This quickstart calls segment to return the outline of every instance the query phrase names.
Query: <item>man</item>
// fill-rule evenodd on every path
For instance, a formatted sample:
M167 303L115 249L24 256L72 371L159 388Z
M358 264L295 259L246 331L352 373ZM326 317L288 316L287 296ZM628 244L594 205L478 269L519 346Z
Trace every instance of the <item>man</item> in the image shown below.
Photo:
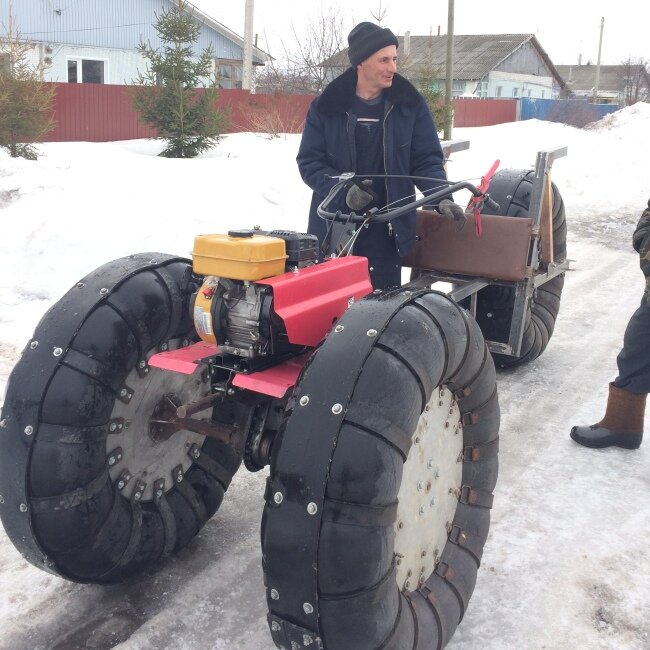
M609 393L605 416L600 422L589 426L574 426L569 433L572 439L585 446L595 448L614 446L630 449L638 449L642 440L644 424L644 415L647 395L650 390L650 299L650 200L639 221L633 236L633 246L640 256L640 266L646 278L646 287L640 306L630 319L624 337L624 345L617 358L619 374L615 381L609 384Z
M442 185L434 179L445 179L443 155L432 116L423 97L410 82L396 72L398 40L390 30L364 21L353 28L348 37L350 68L329 84L321 95L313 101L308 113L297 158L298 167L304 181L313 191L308 228L309 233L317 235L322 246L329 224L317 216L316 209L338 180L330 177L353 171L359 176L377 174L412 175L431 179L416 181L418 188L426 195ZM384 289L401 285L401 258L410 252L416 242L415 223L416 216L414 210L389 223L363 225L354 245L354 254L368 257L371 280L375 289ZM400 205L414 199L415 183L407 178L372 178L352 186L346 194L345 203L331 208L363 214L372 208Z

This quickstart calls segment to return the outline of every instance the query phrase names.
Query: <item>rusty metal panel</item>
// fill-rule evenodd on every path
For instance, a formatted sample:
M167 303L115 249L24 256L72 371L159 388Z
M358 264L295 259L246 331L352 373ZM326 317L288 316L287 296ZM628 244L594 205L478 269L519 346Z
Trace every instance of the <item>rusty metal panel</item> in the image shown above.
M487 215L482 216L483 233L481 237L476 236L474 217L469 215L467 224L461 232L457 231L453 222L435 212L420 210L417 215L417 226L418 242L415 248L405 259L403 264L413 268L439 271L467 276L475 276L493 279L513 281L525 279L526 275L528 254L532 232L532 219L523 218Z
M511 99L487 99L457 98L453 100L454 116L454 127L461 127L488 126L504 123L513 122L517 121L517 100Z

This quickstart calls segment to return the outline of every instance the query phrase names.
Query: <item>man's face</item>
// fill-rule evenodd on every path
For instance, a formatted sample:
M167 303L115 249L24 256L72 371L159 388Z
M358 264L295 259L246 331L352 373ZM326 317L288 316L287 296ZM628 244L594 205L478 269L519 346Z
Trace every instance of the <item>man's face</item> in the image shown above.
M364 87L374 90L378 92L392 85L393 77L396 72L397 52L396 46L390 45L376 52L357 66L358 80Z

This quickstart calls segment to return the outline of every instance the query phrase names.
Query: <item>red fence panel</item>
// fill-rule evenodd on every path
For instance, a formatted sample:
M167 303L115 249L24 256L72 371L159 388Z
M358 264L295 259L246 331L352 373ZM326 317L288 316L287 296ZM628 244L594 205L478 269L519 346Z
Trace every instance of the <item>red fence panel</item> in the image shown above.
M517 120L517 99L489 99L457 98L453 100L454 114L454 127L466 127L489 126L502 123L513 122Z
M56 89L54 108L56 125L55 129L46 136L46 141L93 141L97 142L151 137L155 133L151 128L139 122L137 113L132 106L130 96L132 87L121 85L55 83Z
M55 83L56 89L54 108L56 128L46 136L45 141L111 141L154 137L155 130L141 123L131 101L132 86L120 85ZM254 95L246 90L219 90L217 105L228 108L231 118L229 133L247 131L300 133L312 96L286 95Z
M153 129L141 123L131 101L133 86L115 85L55 83L56 89L54 109L56 128L46 136L46 141L112 141L152 137L156 134ZM301 133L312 95L252 94L248 91L222 89L219 93L217 106L229 108L230 116L229 133L248 131L271 133ZM484 126L515 121L517 117L517 100L509 100L459 98L454 100L454 126L459 127Z

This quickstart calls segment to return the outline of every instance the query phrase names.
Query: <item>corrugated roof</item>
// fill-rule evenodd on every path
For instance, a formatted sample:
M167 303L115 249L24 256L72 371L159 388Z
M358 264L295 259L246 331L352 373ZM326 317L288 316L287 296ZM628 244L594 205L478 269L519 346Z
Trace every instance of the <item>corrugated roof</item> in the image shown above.
M640 74L642 79L645 79L646 88L650 88L650 78L642 65L601 65L599 76L599 90L605 92L609 91L616 92L624 92L626 84L626 77L630 77L630 71L634 74ZM596 65L592 64L585 65L560 65L556 66L564 80L568 90L575 92L591 92L596 83Z
M454 35L454 59L453 66L455 79L464 80L474 80L483 78L514 51L532 38L533 34L500 34L496 35ZM425 59L429 59L434 67L444 69L446 64L447 46L447 36L410 36L410 57L417 61ZM401 58L405 56L404 37L399 37Z
M523 45L530 42L537 51L555 78L559 85L563 85L562 78L534 34L486 34L482 35L454 35L454 54L454 80L479 80L484 78L502 62ZM447 35L416 36L410 35L410 57L414 62L430 61L433 67L444 72L446 65L447 43ZM347 48L327 62L330 66L342 68L348 67ZM405 36L398 36L400 65L405 65Z

